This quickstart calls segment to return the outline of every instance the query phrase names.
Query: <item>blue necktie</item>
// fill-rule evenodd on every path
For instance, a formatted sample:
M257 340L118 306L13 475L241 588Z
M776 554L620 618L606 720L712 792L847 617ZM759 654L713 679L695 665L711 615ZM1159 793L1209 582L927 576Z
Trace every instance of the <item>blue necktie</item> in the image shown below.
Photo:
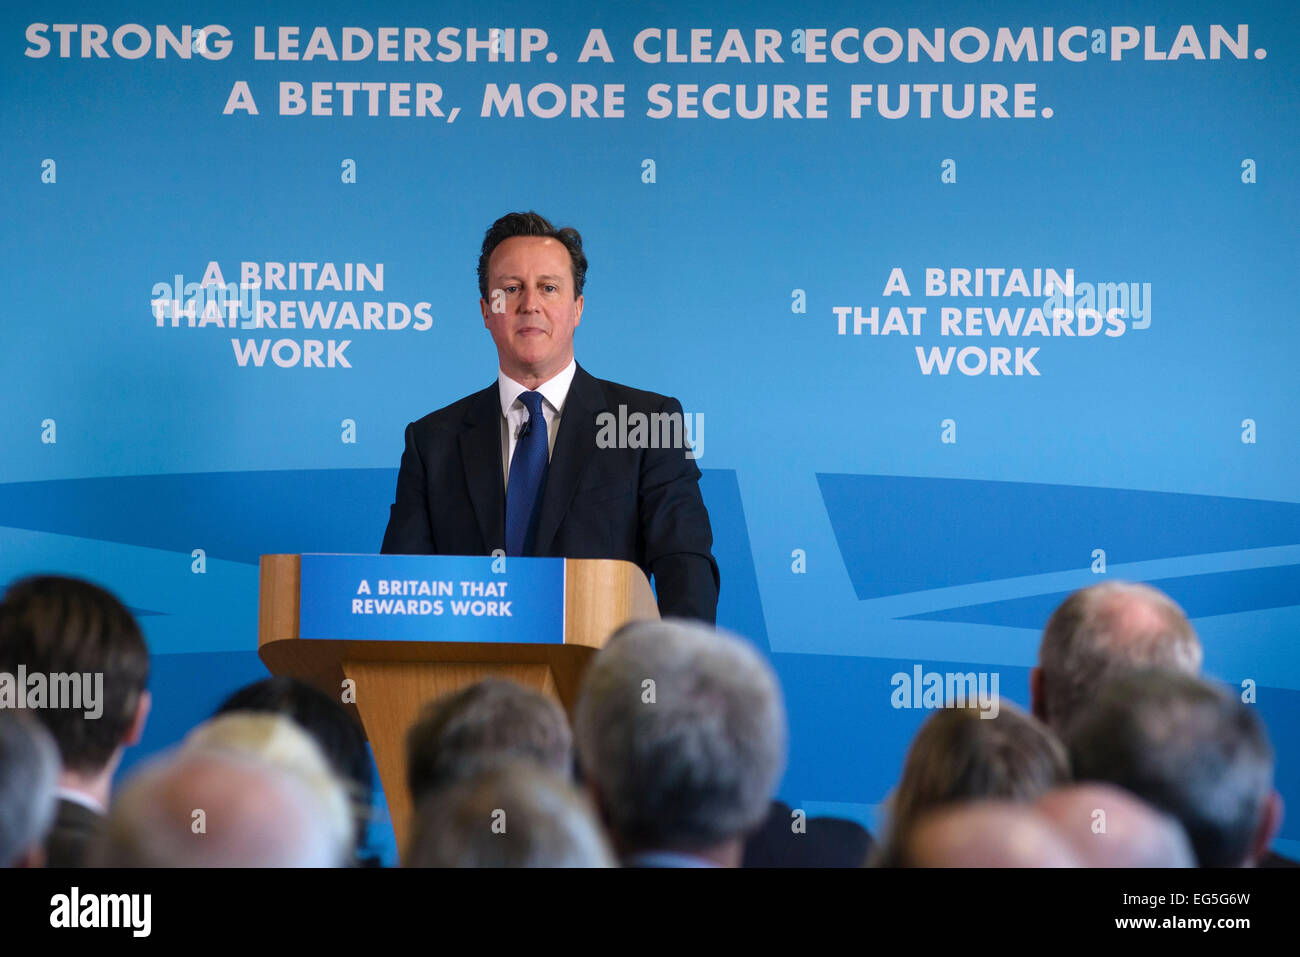
M506 502L506 551L509 556L524 556L533 548L537 516L540 510L540 500L548 466L548 432L542 409L542 395L535 391L525 391L518 396L529 412L529 418L518 439L510 465Z

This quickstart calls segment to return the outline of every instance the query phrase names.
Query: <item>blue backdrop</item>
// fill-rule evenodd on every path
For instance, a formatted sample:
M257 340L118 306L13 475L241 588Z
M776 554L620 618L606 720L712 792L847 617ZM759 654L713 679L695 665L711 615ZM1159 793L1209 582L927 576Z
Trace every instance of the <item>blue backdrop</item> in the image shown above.
M131 763L175 741L235 687L265 673L256 655L257 558L265 552L378 551L407 422L492 382L496 357L478 311L475 269L482 232L503 211L531 208L582 231L591 263L577 357L594 375L674 395L704 422L701 464L723 582L718 618L768 652L787 693L793 748L780 794L793 805L873 821L923 713L892 707L890 675L903 670L997 671L1002 694L1023 704L1044 618L1068 591L1106 576L1153 581L1185 605L1206 645L1206 672L1238 689L1250 681L1278 752L1278 788L1300 808L1300 501L1294 288L1298 242L1297 12L1291 3L966 3L910 4L756 3L605 5L255 4L10 4L0 14L5 308L0 323L0 581L43 569L83 575L114 589L141 616L154 654L155 711ZM203 281L237 292L247 264L291 263L382 266L382 288L259 290L274 322L180 314ZM1070 278L1072 298L1033 288L1035 268ZM575 84L593 88L595 115L570 115ZM489 86L508 98L517 83L521 116L493 108ZM1278 849L1300 852L1300 815L1291 815ZM334 306L330 329L284 316ZM1105 332L1078 336L1095 307ZM782 62L754 62L765 40ZM774 115L778 93L798 114ZM365 328L366 301L384 317Z

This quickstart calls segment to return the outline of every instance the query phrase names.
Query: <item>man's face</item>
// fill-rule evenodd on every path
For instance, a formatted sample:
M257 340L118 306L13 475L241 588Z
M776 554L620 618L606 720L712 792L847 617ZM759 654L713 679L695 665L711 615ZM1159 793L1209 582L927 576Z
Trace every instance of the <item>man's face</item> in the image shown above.
M480 306L484 321L495 342L502 371L515 380L532 387L551 378L565 368L573 357L573 336L583 310L583 298L575 295L570 256L563 244L550 237L519 236L505 240L491 253L488 266L488 300L480 299Z

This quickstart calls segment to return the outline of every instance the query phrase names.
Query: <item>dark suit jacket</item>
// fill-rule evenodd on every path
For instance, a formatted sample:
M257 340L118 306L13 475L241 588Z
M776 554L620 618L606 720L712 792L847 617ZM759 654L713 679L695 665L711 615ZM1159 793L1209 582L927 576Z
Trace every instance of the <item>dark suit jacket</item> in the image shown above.
M46 867L81 867L85 865L86 851L102 825L103 817L92 810L76 802L59 799L54 821L45 843Z
M578 365L567 396L544 487L533 555L624 560L633 562L654 579L661 614L715 621L719 581L708 515L698 487L699 470L683 449L597 448L598 416L603 412L682 413L678 400L594 378ZM505 500L499 391L494 384L408 425L391 516L382 543L383 553L485 555L505 546Z
M873 842L869 833L854 821L830 817L806 818L804 833L797 833L792 830L792 808L780 801L772 801L767 819L747 840L744 849L743 867L863 867L871 851Z

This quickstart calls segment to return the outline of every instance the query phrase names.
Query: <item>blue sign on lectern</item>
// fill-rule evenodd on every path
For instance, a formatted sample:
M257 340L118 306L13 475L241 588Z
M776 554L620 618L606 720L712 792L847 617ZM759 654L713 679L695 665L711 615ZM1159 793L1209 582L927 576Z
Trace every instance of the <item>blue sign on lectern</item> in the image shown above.
M302 554L301 563L299 639L327 639L531 643L564 643L565 566L562 558L398 555Z

